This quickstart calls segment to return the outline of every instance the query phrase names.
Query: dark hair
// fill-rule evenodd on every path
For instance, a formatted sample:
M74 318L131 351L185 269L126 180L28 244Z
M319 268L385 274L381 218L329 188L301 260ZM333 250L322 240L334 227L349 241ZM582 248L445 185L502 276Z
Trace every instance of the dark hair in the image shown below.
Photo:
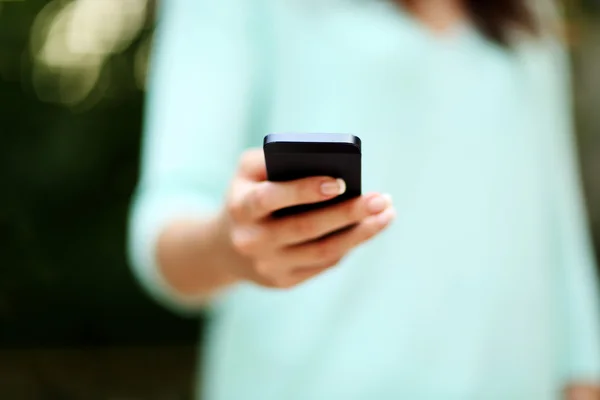
M490 39L504 45L508 44L511 30L522 30L531 33L537 33L537 23L529 6L529 2L525 0L465 0L471 17L482 33Z
M531 34L536 34L538 31L538 23L529 5L532 1L524 0L464 0L467 11L473 22L483 35L494 42L503 45L508 45L510 42L511 33L515 31L522 31ZM398 0L398 2L409 7L418 0Z

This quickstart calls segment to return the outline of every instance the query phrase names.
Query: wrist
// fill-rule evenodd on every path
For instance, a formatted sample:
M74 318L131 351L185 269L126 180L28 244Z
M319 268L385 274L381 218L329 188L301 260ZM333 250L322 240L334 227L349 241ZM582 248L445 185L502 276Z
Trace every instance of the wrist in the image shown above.
M230 235L230 221L226 212L221 211L208 221L205 231L207 236L205 239L205 246L212 250L209 252L212 256L206 266L212 270L213 274L220 276L225 285L229 285L238 283L244 279L242 273L243 267L249 263L250 261L238 253L233 246Z
M232 264L238 261L229 246L226 222L219 214L205 218L192 220L188 218L172 222L161 235L159 239L157 255L159 263L160 273L172 289L177 292L179 296L187 298L207 298L227 286L235 283L240 280L234 272Z

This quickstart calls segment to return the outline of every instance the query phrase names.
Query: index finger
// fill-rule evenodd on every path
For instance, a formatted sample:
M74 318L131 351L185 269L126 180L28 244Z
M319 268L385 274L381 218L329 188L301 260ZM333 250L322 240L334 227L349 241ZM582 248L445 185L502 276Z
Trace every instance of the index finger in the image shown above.
M245 202L246 214L250 220L255 220L260 219L270 215L274 212L281 209L297 205L318 203L324 201L337 197L345 192L346 186L344 180L327 177L310 177L297 180L285 182L276 182L264 181L254 185L252 189L247 193Z

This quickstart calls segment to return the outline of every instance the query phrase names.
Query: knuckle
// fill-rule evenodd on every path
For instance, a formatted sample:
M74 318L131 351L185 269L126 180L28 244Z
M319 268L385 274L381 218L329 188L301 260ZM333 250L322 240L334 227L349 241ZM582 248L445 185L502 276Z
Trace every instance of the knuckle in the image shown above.
M250 192L250 201L254 209L260 211L260 212L268 210L268 203L269 197L267 191L268 190L264 190L264 186L256 186L256 188Z
M261 277L262 279L267 281L269 285L270 284L273 284L273 280L271 277L273 269L274 269L272 263L268 261L262 260L261 260L254 263L254 273Z
M231 241L234 249L237 253L248 256L248 255L252 254L252 247L249 242L238 239L238 238L235 234L231 234Z
M254 232L255 230L249 227L236 227L231 231L230 235L230 239L233 246L235 250L241 254L246 255L250 255L256 252L260 245L260 236Z
M242 219L244 211L243 202L239 199L230 199L226 204L226 210L231 219L235 220L239 220Z

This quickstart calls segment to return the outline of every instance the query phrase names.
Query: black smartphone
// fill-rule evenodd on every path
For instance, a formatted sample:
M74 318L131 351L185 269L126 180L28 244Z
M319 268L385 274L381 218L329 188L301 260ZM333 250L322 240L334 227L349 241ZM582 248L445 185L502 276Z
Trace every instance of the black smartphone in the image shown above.
M295 206L276 211L272 216L279 217L292 215L336 204L361 195L361 140L356 136L349 134L315 133L279 133L266 135L263 146L268 180L277 182L294 180L314 176L325 176L344 179L346 186L346 191L341 195L333 199L318 203Z

